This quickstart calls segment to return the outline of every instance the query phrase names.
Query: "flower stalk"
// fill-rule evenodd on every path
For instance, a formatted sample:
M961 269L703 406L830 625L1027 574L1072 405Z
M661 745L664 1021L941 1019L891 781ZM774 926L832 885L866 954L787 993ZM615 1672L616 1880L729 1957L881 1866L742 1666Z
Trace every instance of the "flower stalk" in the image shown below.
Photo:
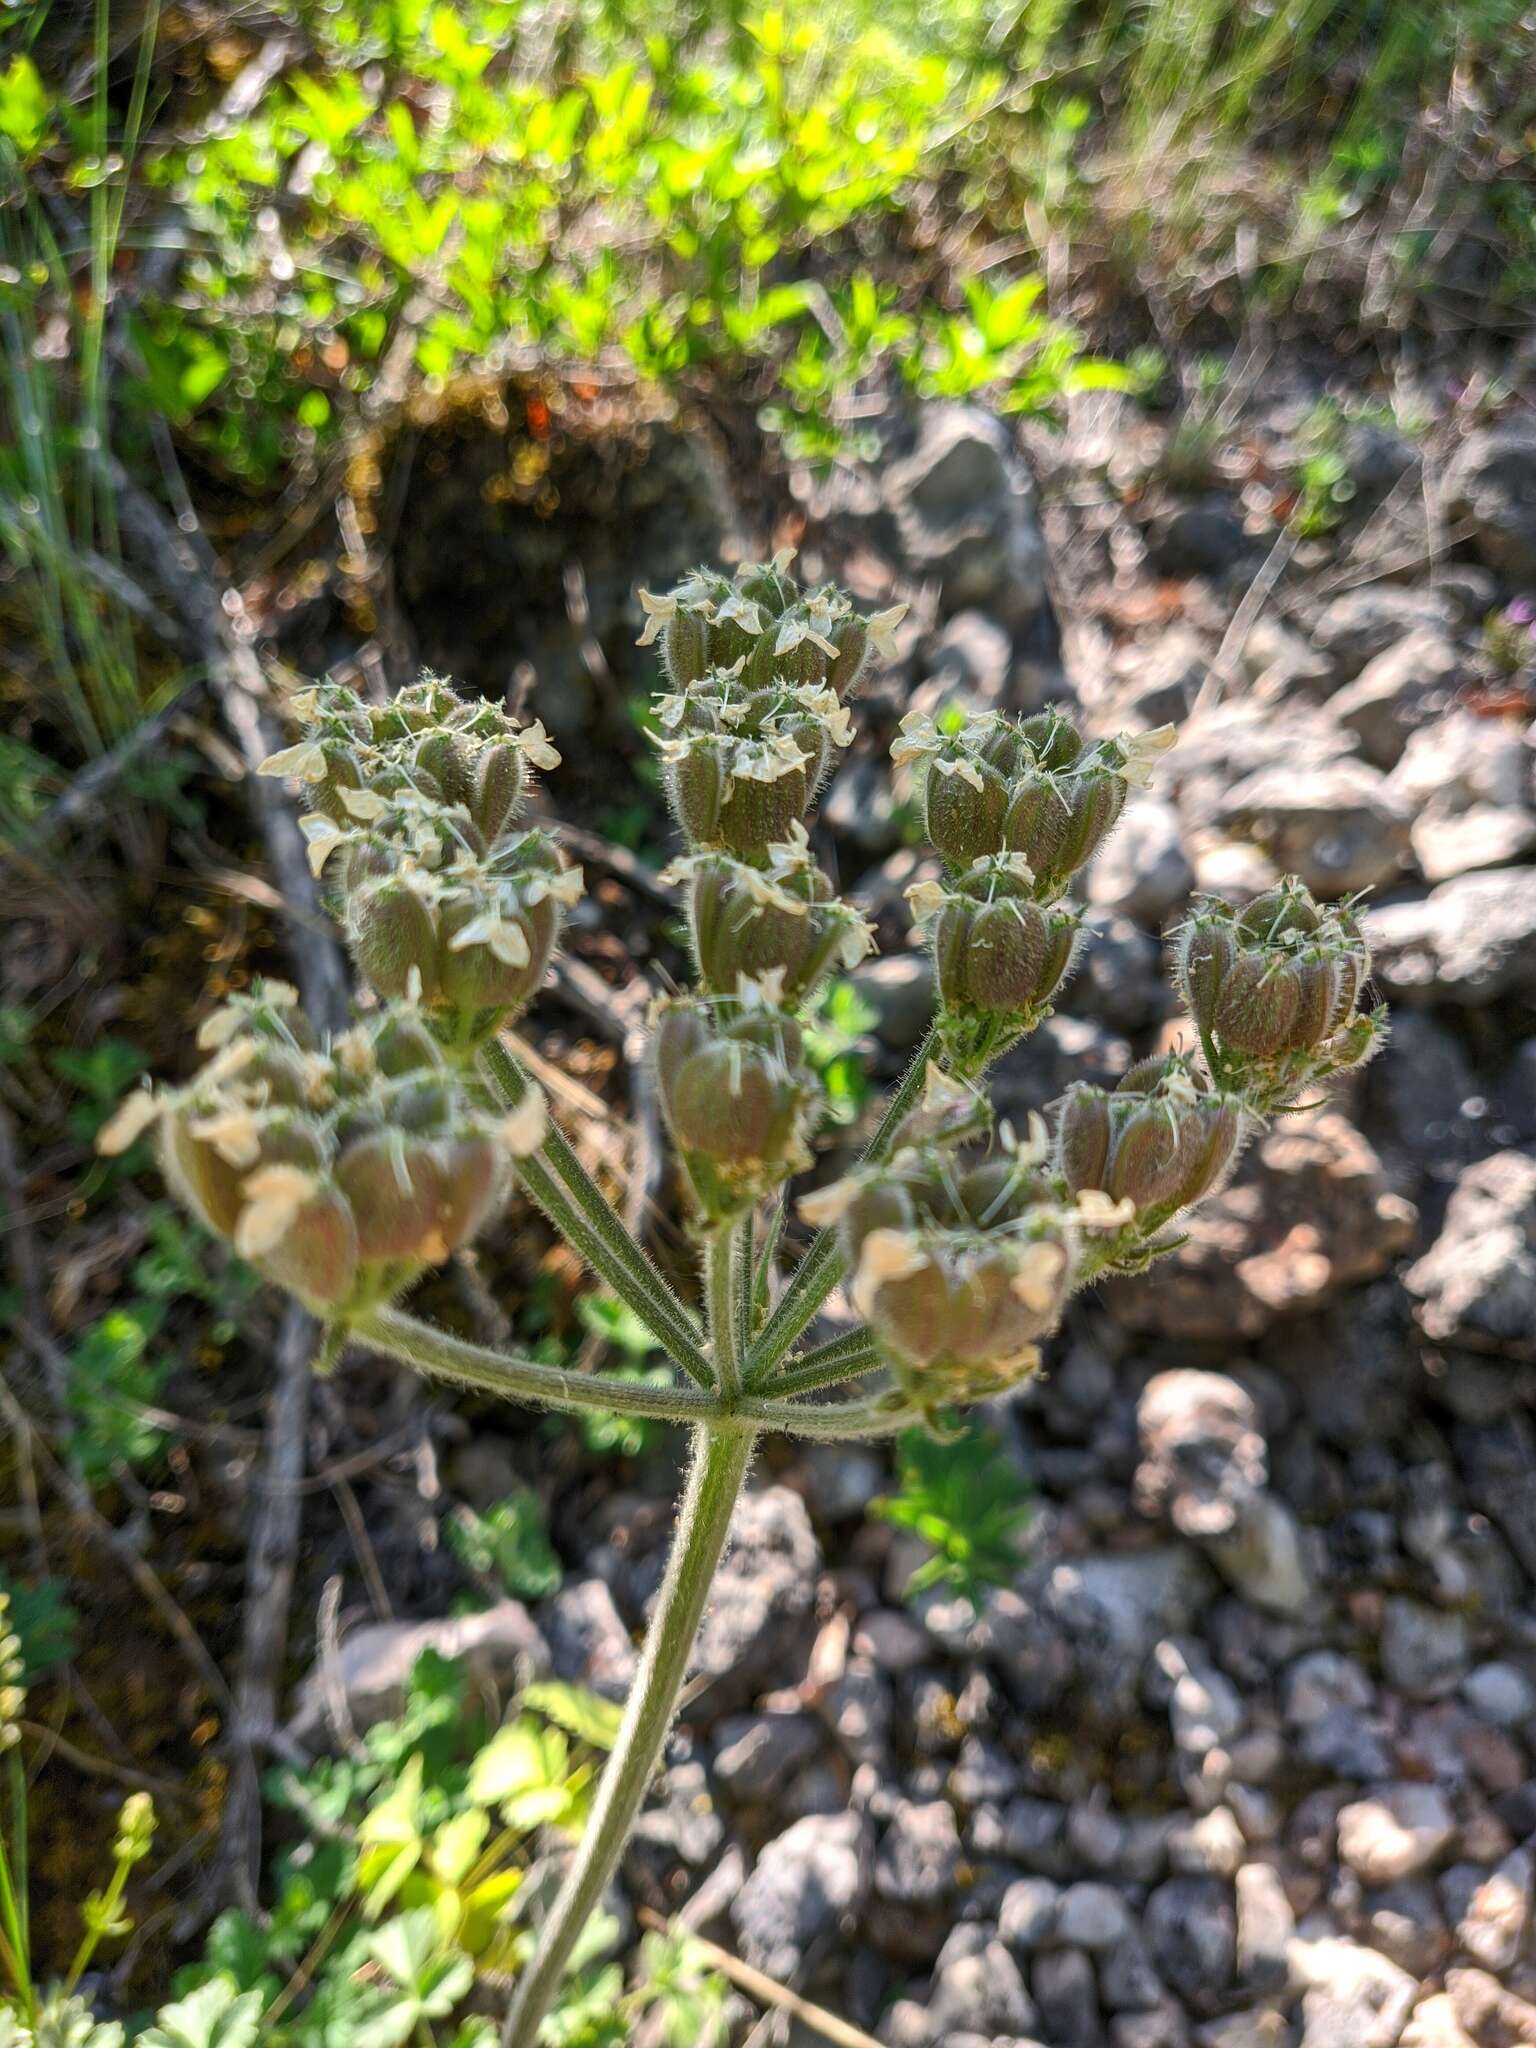
M815 1441L874 1440L1006 1391L1034 1371L1073 1294L1106 1274L1135 1274L1176 1247L1189 1208L1218 1188L1254 1128L1381 1043L1382 1015L1359 1007L1370 963L1351 905L1321 907L1290 880L1240 911L1203 901L1175 937L1176 977L1190 1013L1183 1050L1140 1064L1112 1092L1078 1085L1020 1135L995 1120L982 1080L990 1064L1047 1017L1075 962L1082 913L1068 892L1174 736L1170 730L1087 741L1062 712L908 717L892 754L915 774L935 861L907 894L936 970L934 1019L857 1165L798 1205L816 1235L778 1292L791 1180L812 1162L826 1101L808 1049L807 1006L821 982L873 950L873 929L816 862L805 816L854 732L849 698L874 659L891 659L904 606L862 617L836 586L800 587L785 552L728 576L705 568L641 605L666 672L656 709L664 788L687 849L667 877L685 891L695 984L656 1005L650 1037L656 1096L679 1163L702 1268L701 1310L680 1299L583 1166L504 1037L537 992L582 884L549 834L518 822L532 772L560 765L545 733L427 676L380 707L331 682L293 699L305 736L265 765L307 791L306 840L374 1003L345 1034L319 1042L281 984L258 985L203 1022L205 1065L182 1089L131 1095L99 1140L117 1152L154 1127L170 1183L198 1217L325 1322L328 1362L355 1342L447 1384L561 1413L618 1413L687 1427L693 1446L669 1560L624 1718L586 1829L515 1987L503 2048L536 2048L581 1931L614 1875L665 1748L714 1576L759 1436L782 1432ZM576 1373L437 1330L399 1306L409 1289L489 1226L519 1186L676 1368L667 1385ZM0 1847L0 1959L25 1971L25 1901ZM808 1351L796 1348L845 1277L858 1325ZM102 1932L115 1922L121 1887L101 1903Z

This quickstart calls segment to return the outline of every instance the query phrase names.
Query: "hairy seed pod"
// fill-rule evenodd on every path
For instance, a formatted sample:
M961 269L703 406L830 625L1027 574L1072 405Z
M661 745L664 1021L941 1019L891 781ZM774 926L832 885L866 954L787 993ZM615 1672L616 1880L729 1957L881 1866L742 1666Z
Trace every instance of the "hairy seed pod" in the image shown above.
M872 940L866 922L835 896L830 881L810 859L801 839L769 850L769 864L761 869L723 854L702 854L686 864L690 877L690 922L702 983L717 995L733 996L742 978L757 981L778 974L781 999L792 1007L799 1005L836 963L850 969L871 948Z
M1057 1121L1056 1164L1063 1180L1074 1193L1102 1192L1117 1204L1128 1201L1135 1206L1135 1229L1144 1236L1161 1228L1173 1214L1201 1199L1216 1186L1235 1158L1242 1131L1242 1106L1232 1098L1201 1087L1189 1060L1171 1055L1138 1062L1111 1091L1078 1083L1063 1098Z
M948 1008L974 1008L1032 1015L1054 995L1069 965L1078 924L1076 912L1058 906L1043 910L1031 899L1030 886L999 861L975 864L945 896L930 928L941 1001Z
M988 763L952 762L940 755L929 766L924 794L926 836L944 861L954 867L968 867L973 861L1002 850L1010 790L1000 773Z
M705 1002L686 999L661 1006L656 1019L654 1054L661 1105L704 1214L717 1222L738 1213L807 1162L805 1136L807 1111L819 1090L804 1061L800 1029L791 1016L751 1002L731 1017L715 1016Z

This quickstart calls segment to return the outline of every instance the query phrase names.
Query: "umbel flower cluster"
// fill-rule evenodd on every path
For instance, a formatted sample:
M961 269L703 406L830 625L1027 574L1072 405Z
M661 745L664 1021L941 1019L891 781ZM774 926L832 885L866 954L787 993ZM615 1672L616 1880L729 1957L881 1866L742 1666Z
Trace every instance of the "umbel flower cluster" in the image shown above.
M703 1271L699 1293L662 1275L595 1184L524 1070L511 1029L543 980L581 881L548 834L519 822L531 771L559 766L545 732L429 676L380 707L331 682L292 700L303 736L265 765L306 796L308 847L366 991L353 1028L318 1043L282 984L260 986L203 1022L204 1066L181 1088L131 1097L103 1138L120 1150L153 1124L169 1181L198 1217L329 1326L327 1359L349 1341L512 1400L661 1417L693 1427L697 1446L643 1663L590 1823L516 1992L504 2040L531 2048L572 1948L617 1862L656 1764L755 1439L773 1429L832 1439L885 1433L1004 1392L1034 1371L1073 1294L1108 1274L1134 1274L1179 1244L1182 1218L1224 1181L1247 1136L1381 1043L1383 1016L1361 1006L1371 963L1351 906L1321 907L1289 880L1239 909L1203 900L1171 941L1186 1024L1111 1090L1077 1084L1017 1132L993 1120L986 1069L1045 1017L1071 973L1082 933L1072 888L1175 736L1170 730L1087 739L1064 713L908 716L891 752L914 781L933 857L909 904L933 964L934 1022L861 1159L798 1206L815 1236L786 1278L790 1180L811 1164L825 1104L807 1040L807 1006L827 976L852 969L874 946L871 927L816 859L814 803L854 732L850 700L872 661L892 657L904 606L863 616L837 587L800 587L788 551L729 576L705 569L640 604L665 674L654 708L665 792L686 848L666 873L685 903L695 979L653 1009L651 1051L657 1093L682 1171ZM395 1305L427 1269L448 1260L494 1217L516 1182L598 1277L638 1315L676 1370L668 1386L572 1372L448 1336ZM841 1281L853 1322L818 1346L805 1335ZM849 1381L867 1382L856 1398L824 1398Z

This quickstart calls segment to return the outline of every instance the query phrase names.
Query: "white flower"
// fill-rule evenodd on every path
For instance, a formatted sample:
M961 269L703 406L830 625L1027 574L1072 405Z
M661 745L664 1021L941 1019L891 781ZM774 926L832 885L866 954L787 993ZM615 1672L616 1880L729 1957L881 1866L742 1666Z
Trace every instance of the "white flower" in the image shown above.
M541 1090L530 1084L520 1102L500 1123L500 1137L508 1152L514 1157L525 1157L536 1151L543 1141L548 1127L547 1102Z
M735 778L766 783L773 782L802 768L810 758L799 746L791 734L777 734L758 740L745 740L737 743L730 761L730 772Z
M387 814L392 807L391 803L375 791L365 788L342 787L338 793L344 807L351 816L364 823L373 822Z
M687 693L663 693L653 698L653 706L659 723L669 730L677 726L686 714L689 701Z
M111 1158L124 1152L157 1121L162 1112L162 1106L148 1085L125 1097L111 1117L98 1133L95 1142L97 1153Z
M1128 1196L1116 1203L1102 1190L1086 1189L1079 1192L1076 1203L1077 1218L1085 1227L1093 1229L1117 1229L1134 1220L1136 1205Z
M857 1314L866 1319L870 1316L880 1288L887 1283L908 1278L925 1269L931 1261L918 1240L911 1234L886 1227L872 1230L862 1244L858 1269L851 1288L851 1298Z
M797 549L792 546L785 546L775 552L768 566L771 572L778 577L785 576L796 557Z
M738 973L736 994L743 1007L749 1009L777 1009L783 1005L786 970L782 965L764 971L755 977L743 972Z
M860 1191L861 1181L855 1176L847 1176L802 1196L796 1205L802 1218L814 1228L826 1228L839 1222Z
M479 945L485 945L497 959L510 966L519 967L527 965L531 957L526 936L520 926L503 918L498 911L491 909L482 913L460 929L449 942L449 950L457 952Z
M782 619L775 639L774 652L776 656L790 652L804 642L809 641L834 659L839 651L835 643L819 630L811 617L789 613Z
M675 616L678 606L678 599L676 595L656 596L642 589L637 593L646 616L644 629L636 644L641 647L652 645Z
M1027 1168L1042 1164L1049 1156L1052 1148L1047 1126L1039 1111L1028 1112L1025 1139L1021 1142L1011 1124L1006 1122L1001 1127L1000 1136L1004 1147L1012 1156L1019 1167Z
M984 783L979 766L966 755L945 756L936 754L932 762L933 769L943 776L957 776L979 792L983 791Z
M853 969L866 957L878 950L874 927L868 920L849 906L838 906L845 911L847 921L836 951L837 963L846 971Z
M1033 1313L1042 1313L1052 1308L1067 1259L1066 1249L1059 1242L1039 1241L1022 1248L1009 1282L1011 1292Z
M904 893L914 921L919 924L926 922L942 909L948 894L941 881L934 879L928 879L909 886Z
M319 694L319 686L311 686L303 690L292 694L288 700L289 706L297 719L301 722L307 724L313 721L318 714Z
M756 603L745 597L738 591L732 590L718 606L714 616L714 624L736 623L749 634L758 635L763 631L762 613Z
M1125 781L1138 788L1149 788L1158 759L1177 743L1176 727L1170 723L1143 734L1123 735L1115 742L1125 759L1119 771Z
M516 744L525 756L537 767L549 771L559 767L562 757L548 736L542 720L537 720L516 735Z
M898 652L894 636L896 627L902 622L910 607L906 602L870 616L865 622L871 644L881 659L888 661L896 659Z
M248 1203L240 1215L235 1234L236 1249L245 1258L256 1258L272 1250L283 1239L317 1186L313 1175L290 1164L271 1164L246 1177L241 1187Z
M254 1165L260 1155L259 1121L254 1111L247 1107L229 1107L193 1120L189 1126L190 1134L200 1142L209 1143L227 1164L239 1168Z
M270 755L259 764L256 772L262 776L277 778L292 777L313 784L323 783L328 775L323 749L317 741L304 741Z
M312 874L318 879L328 858L347 836L336 822L322 813L312 813L299 820L299 829L306 842L306 858Z

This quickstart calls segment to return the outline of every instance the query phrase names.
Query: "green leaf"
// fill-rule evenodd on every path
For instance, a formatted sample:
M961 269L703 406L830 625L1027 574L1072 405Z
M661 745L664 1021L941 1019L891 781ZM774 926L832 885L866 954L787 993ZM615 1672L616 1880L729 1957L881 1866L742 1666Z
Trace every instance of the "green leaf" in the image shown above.
M459 1510L448 1523L449 1543L469 1569L481 1574L498 1576L509 1593L523 1599L541 1599L560 1589L564 1570L547 1537L541 1500L531 1489L521 1487L481 1515L466 1507Z
M139 2036L137 2048L252 2048L260 2030L262 2000L259 1992L238 1993L222 1978L214 1978L182 2000L160 2008L155 2024Z
M469 1775L468 1795L477 1805L498 1807L508 1826L527 1832L544 1823L568 1823L575 1809L575 1796L582 1786L579 1776L571 1771L568 1741L563 1733L524 1715L500 1730L476 1756Z
M939 1440L918 1429L904 1433L897 1446L901 1492L872 1503L873 1514L920 1536L935 1554L913 1574L907 1589L909 1597L941 1583L976 1601L989 1585L1011 1585L1022 1562L1020 1537L1034 1514L1028 1492L995 1431L973 1422L953 1436Z
M623 1715L623 1707L581 1686L557 1681L543 1681L527 1686L521 1697L521 1706L541 1714L581 1742L606 1751L612 1748L617 1738Z
M42 143L50 127L52 101L31 58L18 53L0 76L0 133L12 144L23 159L32 155Z

